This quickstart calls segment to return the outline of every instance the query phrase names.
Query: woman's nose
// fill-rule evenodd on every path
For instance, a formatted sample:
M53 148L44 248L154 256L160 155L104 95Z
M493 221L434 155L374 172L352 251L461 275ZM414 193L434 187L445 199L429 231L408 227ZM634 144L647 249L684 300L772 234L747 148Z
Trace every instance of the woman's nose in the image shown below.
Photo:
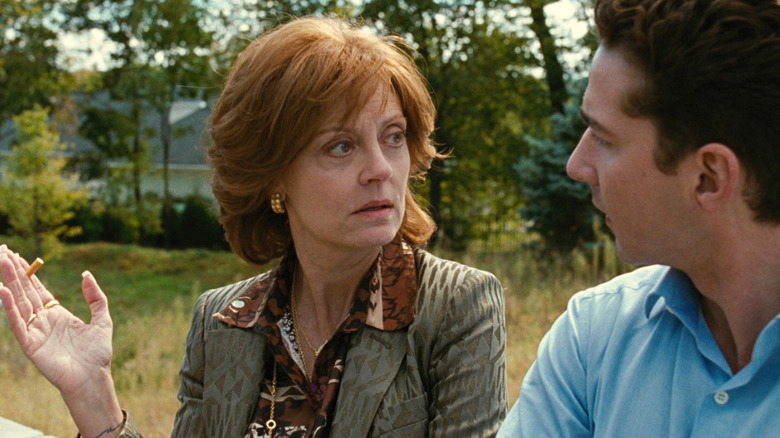
M390 178L393 174L393 167L391 161L377 141L375 141L370 145L366 145L365 164L360 176L360 180L361 184L368 184L374 182L381 182Z

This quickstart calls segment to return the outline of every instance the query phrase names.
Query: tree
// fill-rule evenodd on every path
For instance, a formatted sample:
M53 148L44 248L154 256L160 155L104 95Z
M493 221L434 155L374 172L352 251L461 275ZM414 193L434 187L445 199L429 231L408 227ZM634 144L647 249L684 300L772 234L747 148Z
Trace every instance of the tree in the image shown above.
M36 106L33 110L24 111L13 119L17 130L17 139L7 163L7 169L0 177L0 210L7 216L13 232L24 238L31 239L35 253L46 257L57 251L59 238L72 236L80 232L80 228L67 225L68 220L74 216L73 211L87 201L87 195L83 190L76 188L76 177L62 173L66 161L59 155L64 149L64 145L60 143L58 132L49 124L49 111Z
M126 109L126 105L100 106L89 106L82 109L82 120L78 130L80 135L89 140L96 149L83 152L69 160L68 167L76 170L83 182L92 181L99 181L92 193L96 198L93 204L100 204L99 210L104 210L103 219L114 225L106 227L110 230L100 237L108 240L137 243L140 239L142 217L139 217L135 197L128 197L128 189L135 188L136 176L141 172L132 172L131 169L145 169L149 164L142 162L129 167L123 165L112 166L116 163L125 163L140 159L134 152L133 145L134 135L137 128ZM115 229L122 231L113 234L109 232ZM92 206L91 213L96 209Z
M590 191L585 183L573 181L566 175L566 164L586 127L579 113L580 98L586 85L586 79L572 77L568 78L572 91L560 90L566 80L559 57L559 47L547 26L543 7L551 2L544 0L522 0L532 11L532 27L539 41L544 61L551 106L551 134L527 138L530 146L528 156L522 158L515 166L519 176L519 190L525 199L525 204L521 209L521 215L528 225L528 229L540 233L544 249L551 253L566 253L579 246L593 244L605 234L595 209L590 200ZM591 31L577 45L581 51L592 52L595 48L596 42ZM580 16L586 16L589 9L587 1L578 0Z
M545 6L559 0L523 0L523 3L530 11L531 22L530 27L536 36L539 43L545 71L545 78L549 95L550 104L553 111L559 113L564 113L564 106L569 96L567 92L564 77L564 70L559 58L557 45L549 27L544 9Z
M520 189L527 203L520 211L530 230L539 233L543 240L544 249L551 253L566 253L577 247L594 242L595 236L600 230L600 226L593 222L598 220L598 213L591 203L591 193L586 183L574 181L566 173L566 163L586 127L579 113L579 101L565 104L565 114L557 113L552 116L552 135L544 138L529 138L530 153L515 166L520 178Z
M190 0L170 0L165 2L153 3L153 10L148 12L154 19L155 25L144 36L145 43L160 61L151 72L149 87L149 102L158 114L161 123L159 133L163 149L163 169L164 191L162 220L164 233L164 247L170 247L171 243L170 235L172 226L172 201L169 188L169 170L171 142L174 134L171 129L171 110L175 101L182 97L199 97L204 98L209 94L204 91L215 88L208 86L212 70L209 64L209 49L213 42L213 33L204 30L203 24L205 11Z
M155 0L137 0L130 2L119 0L77 0L69 10L75 29L82 30L94 28L102 29L119 48L113 56L114 67L104 75L104 88L110 92L113 99L127 103L126 117L133 128L131 146L126 157L130 167L133 198L136 204L136 214L142 227L141 239L145 240L148 235L157 232L157 215L148 213L141 187L141 178L150 169L149 137L158 134L162 146L164 191L163 210L163 231L168 235L170 224L165 223L169 218L172 201L169 194L168 173L172 135L170 124L170 113L174 102L181 97L205 96L204 90L214 89L208 85L213 82L209 60L212 52L213 32L205 30L206 4L193 0L171 0L163 2ZM144 126L145 114L150 111L157 113L160 123L159 127Z
M443 151L450 151L453 155L442 163L434 163L428 194L433 213L443 235L456 249L465 247L468 241L476 237L483 238L497 228L497 223L515 220L520 200L512 189L516 183L516 175L506 163L516 162L526 151L525 136L546 131L545 117L549 113L544 84L537 73L540 65L532 51L531 36L526 27L517 24L521 11L499 2L451 1L446 2L425 0L399 2L384 0L374 0L366 3L364 13L381 30L400 34L412 42L420 56L418 63L428 79L436 102L439 115L435 139Z
M58 2L49 0L4 0L0 4L0 127L12 116L32 107L36 104L49 105L51 97L58 94L66 85L65 73L57 66L58 52L57 45L53 43L58 35L52 27L51 11ZM8 133L0 132L0 139Z

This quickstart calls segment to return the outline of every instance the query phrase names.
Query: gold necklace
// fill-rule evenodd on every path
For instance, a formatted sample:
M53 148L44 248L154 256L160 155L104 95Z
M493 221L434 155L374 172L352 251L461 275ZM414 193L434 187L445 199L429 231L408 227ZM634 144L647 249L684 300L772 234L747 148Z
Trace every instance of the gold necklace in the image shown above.
M300 331L303 336L303 338L309 348L313 351L315 359L316 362L316 360L321 351L321 350L325 344L324 342L320 347L315 349L309 339L303 327L301 327ZM295 300L294 298L293 301ZM297 337L297 332L296 335Z
M277 425L276 421L274 420L275 408L275 403L277 380L277 371L276 362L274 361L273 377L272 381L271 396L271 402L269 420L265 424L266 428L268 432L268 437L273 438L273 433Z
M291 300L291 310L293 322L293 329L296 339L296 346L301 358L305 379L306 377L307 382L311 382L311 376L309 375L308 368L303 350L299 342L301 338L298 328L300 324L298 317L295 288L295 274L293 274L292 284L290 293L291 295L290 302ZM314 350L315 362L318 355L318 351ZM308 344L308 339L305 340Z

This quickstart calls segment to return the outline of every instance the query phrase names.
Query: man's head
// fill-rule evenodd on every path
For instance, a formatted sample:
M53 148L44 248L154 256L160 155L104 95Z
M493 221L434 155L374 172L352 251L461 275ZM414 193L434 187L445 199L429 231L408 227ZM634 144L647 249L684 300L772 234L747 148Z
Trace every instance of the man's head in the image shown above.
M744 197L759 221L780 223L780 6L776 0L598 0L595 9L596 22L603 47L621 53L644 74L644 78L624 99L624 110L629 116L651 119L658 130L658 144L655 154L656 165L666 173L674 173L681 159L708 143L721 143L734 151L749 178Z

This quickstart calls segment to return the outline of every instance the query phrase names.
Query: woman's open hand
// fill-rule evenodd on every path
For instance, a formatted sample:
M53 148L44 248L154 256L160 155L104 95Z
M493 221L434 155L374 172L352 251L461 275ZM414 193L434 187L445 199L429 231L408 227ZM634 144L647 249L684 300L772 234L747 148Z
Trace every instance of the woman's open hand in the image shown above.
M2 271L4 287L0 288L0 292L10 327L25 354L48 380L64 393L79 392L96 373L110 371L111 355L112 323L108 311L107 300L92 275L87 272L83 275L82 284L83 293L90 307L92 318L90 325L86 324L58 303L35 275L28 277L26 273L28 265L24 259L10 252L3 244L0 248L0 267Z
M111 376L112 340L113 325L108 310L107 299L92 275L85 271L82 275L82 290L91 312L91 322L87 324L57 302L35 274L28 276L26 272L29 266L23 258L12 252L4 245L0 245L0 268L4 282L0 292L10 328L25 354L38 369L61 393L79 429L84 433L102 426L92 424L93 420L115 425L117 416L122 419Z

